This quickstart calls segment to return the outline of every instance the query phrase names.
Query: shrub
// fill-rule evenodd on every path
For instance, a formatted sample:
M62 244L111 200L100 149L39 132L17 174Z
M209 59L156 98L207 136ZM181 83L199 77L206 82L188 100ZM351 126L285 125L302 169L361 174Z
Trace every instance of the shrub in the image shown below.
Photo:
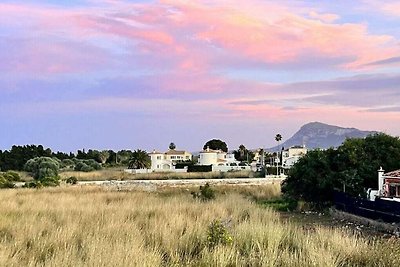
M92 159L88 159L90 160L82 160L76 161L76 164L74 170L77 171L90 172L95 170L99 170L101 169L101 165L99 163Z
M199 191L200 192L191 192L193 198L203 200L201 201L206 201L215 199L215 193L214 188L213 190L207 182L204 186L200 186Z
M77 184L78 180L75 176L73 176L69 177L66 181L66 183L71 184Z
M33 159L28 160L25 165L25 170L31 173L31 174L36 181L29 183L24 187L31 187L38 188L44 186L59 186L59 178L58 174L60 162L58 159L54 159L49 157L38 157Z
M212 165L188 165L188 172L211 172L212 170Z
M229 233L226 226L219 220L215 220L208 226L207 237L207 246L211 249L212 249L218 245L226 245L231 244L233 239L231 235Z
M6 171L8 172L2 173L2 175L3 177L10 181L20 181L21 179L20 175L16 172L14 171Z
M14 187L14 183L11 181L5 178L4 176L0 175L0 188L12 188Z

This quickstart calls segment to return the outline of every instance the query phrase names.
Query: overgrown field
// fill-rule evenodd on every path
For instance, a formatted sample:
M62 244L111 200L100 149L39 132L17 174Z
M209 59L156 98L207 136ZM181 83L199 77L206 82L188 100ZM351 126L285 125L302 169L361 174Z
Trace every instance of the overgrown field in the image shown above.
M62 180L65 180L72 176L76 177L80 181L107 180L132 180L136 179L145 180L157 180L180 179L203 179L226 178L237 178L250 177L254 176L254 173L250 171L220 172L202 172L180 173L169 172L161 173L135 174L131 174L126 172L122 169L114 168L110 168L101 170L88 172L74 171L66 171L60 172L60 176Z
M248 196L270 198L279 194L279 188L270 185L253 187L226 187L218 190L216 200L205 202L193 199L189 191L184 190L167 189L157 192L127 192L113 191L98 187L64 187L35 190L31 189L4 190L0 191L0 266L302 266L400 266L400 246L397 241L383 240L367 240L346 232L321 227L311 230L305 230L300 226L282 221L277 213L252 202Z

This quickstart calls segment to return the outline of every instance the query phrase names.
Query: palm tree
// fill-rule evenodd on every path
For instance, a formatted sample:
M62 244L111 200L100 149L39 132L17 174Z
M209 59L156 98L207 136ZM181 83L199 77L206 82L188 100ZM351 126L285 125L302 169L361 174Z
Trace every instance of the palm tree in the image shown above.
M279 154L280 142L282 139L282 135L278 133L277 135L276 133L275 139L278 143L278 147L277 160L277 176L279 173L278 171L279 167L279 157L280 159Z
M145 169L149 167L150 165L150 158L146 151L138 149L133 152L132 151L132 156L129 162L129 164L128 168L133 169Z

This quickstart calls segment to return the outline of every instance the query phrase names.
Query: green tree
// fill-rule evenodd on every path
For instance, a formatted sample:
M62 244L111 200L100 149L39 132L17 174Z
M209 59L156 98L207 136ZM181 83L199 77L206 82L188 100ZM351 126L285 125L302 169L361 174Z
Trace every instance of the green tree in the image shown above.
M176 149L176 145L172 142L169 144L169 149L172 150Z
M282 186L282 191L286 197L313 202L317 204L325 203L329 203L332 199L334 189L345 191L354 196L365 196L366 189L371 188L377 189L377 171L381 165L385 170L389 171L400 169L400 139L381 133L369 136L364 139L357 138L353 139L348 139L340 146L336 149L329 149L325 151L310 151L295 164L289 172L288 178L284 182Z
M58 173L60 164L58 160L53 158L47 157L37 157L27 161L25 165L25 171L30 172L34 179L39 182L43 185L59 185L59 178Z
M253 152L249 150L248 150L243 144L239 146L238 150L236 150L233 152L236 160L244 162L251 163L255 156Z
M133 151L131 159L130 159L128 168L133 169L145 169L150 167L150 162L151 164L150 158L147 152L143 150L138 149L134 151Z
M205 143L205 146L204 144L203 149L206 150L207 148L215 150L221 150L225 152L228 152L228 148L226 143L224 141L217 139L212 139Z
M105 150L104 150L100 152L99 153L98 157L99 159L101 164L105 164L107 160L110 156L110 155L109 151Z

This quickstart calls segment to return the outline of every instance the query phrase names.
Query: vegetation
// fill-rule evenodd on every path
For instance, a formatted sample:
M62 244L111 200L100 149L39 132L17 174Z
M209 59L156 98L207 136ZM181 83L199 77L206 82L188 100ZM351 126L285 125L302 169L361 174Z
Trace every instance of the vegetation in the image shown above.
M14 182L18 181L22 180L21 179L20 175L16 172L12 171L9 171L5 172L0 172L0 188L13 188L14 186Z
M247 149L244 145L240 145L238 149L233 152L236 160L243 162L251 163L253 161L254 157L255 156L253 152Z
M57 187L40 190L20 189L3 191L0 195L0 260L0 266L292 266L296 267L311 266L400 266L400 246L397 241L383 240L368 240L343 230L318 227L306 229L294 223L282 221L278 213L254 203L239 195L241 187L233 187L224 194L217 195L216 200L207 202L195 201L187 191L171 188L155 193L134 191L130 192L113 191L96 187Z
M387 171L395 170L400 168L400 138L382 134L375 134L362 139L348 139L340 146L336 150L332 148L324 151L318 150L310 151L295 164L284 183L282 189L286 197L311 202L319 206L329 205L332 202L334 189L345 191L354 196L364 196L367 188L377 188L377 171L381 165Z
M176 147L175 143L171 142L169 145L169 149L172 150L176 149Z
M93 159L79 160L75 159L74 162L74 166L75 164L74 170L77 171L90 172L95 170L99 170L102 168L100 164L94 160Z
M138 149L134 151L131 158L129 162L129 168L132 169L144 169L149 168L151 163L150 158L146 151Z
M204 151L205 150L208 148L214 150L221 150L225 152L228 152L228 148L226 143L224 141L217 139L214 139L207 141L203 147Z
M159 180L182 179L208 179L229 178L252 177L256 174L250 171L245 171L223 172L201 172L179 173L172 172L158 173L133 174L125 172L123 168L107 168L101 170L89 172L75 171L64 171L59 174L62 180L67 180L70 176L74 176L80 181L108 180L129 180L133 179L142 180Z
M49 148L45 148L41 145L26 145L22 146L13 146L10 150L0 151L0 170L3 171L11 170L20 171L24 170L25 163L29 160L38 157L49 157L60 160L60 168L74 168L76 160L93 160L105 167L122 166L128 166L130 158L132 158L133 152L129 150L121 150L117 152L110 150L105 150L101 151L89 149L87 152L84 150L78 150L76 154L72 153L54 152Z
M59 184L59 178L58 174L59 170L59 162L55 159L48 157L36 157L36 158L28 160L25 165L25 170L30 173L35 180L34 184L30 184L29 186L36 187L37 182L41 185L48 186L55 186Z
M207 183L203 186L200 186L199 191L199 192L192 191L191 193L194 199L199 199L202 201L207 201L215 199L215 191L210 187L209 183Z

